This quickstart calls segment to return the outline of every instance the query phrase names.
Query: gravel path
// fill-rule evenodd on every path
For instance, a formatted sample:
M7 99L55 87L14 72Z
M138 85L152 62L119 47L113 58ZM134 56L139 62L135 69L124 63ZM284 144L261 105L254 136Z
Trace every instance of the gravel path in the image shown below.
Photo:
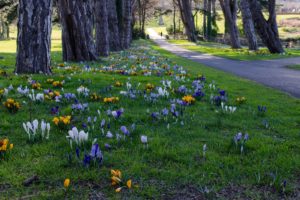
M287 65L300 64L300 57L283 59L268 60L262 61L238 61L214 56L206 54L197 53L183 48L178 45L168 43L165 39L161 39L161 37L152 29L148 29L149 37L162 48L181 57L186 58L205 65L211 67L243 77L252 80L270 87L278 89L287 93L295 97L300 98L300 70L295 70L286 68Z

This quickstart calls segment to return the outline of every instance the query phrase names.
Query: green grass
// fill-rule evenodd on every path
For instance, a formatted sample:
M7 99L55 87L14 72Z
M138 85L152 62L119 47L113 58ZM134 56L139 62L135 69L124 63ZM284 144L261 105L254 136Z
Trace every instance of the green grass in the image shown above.
M262 48L257 52L252 52L245 48L238 50L231 49L230 46L216 43L208 42L198 42L197 44L189 42L185 40L169 40L170 43L178 45L189 50L201 53L205 53L213 55L230 59L235 60L241 60L245 61L256 60L266 60L277 59L295 57L300 56L300 50L294 49L286 49L286 54L282 55L283 54L270 54L267 49L263 48Z
M300 70L300 65L291 65L287 66L287 68L296 70Z
M61 70L56 67L61 62L61 52L57 48L53 50L52 64L54 72L53 76L31 75L32 79L39 81L44 89L53 87L46 83L46 79L65 80L64 92L76 92L76 88L83 85L102 96L120 96L120 100L118 104L109 106L99 102L93 102L88 98L78 98L81 103L89 102L89 111L81 114L74 114L72 123L78 127L90 116L97 115L96 109L102 110L102 118L109 119L104 112L108 109L117 109L122 107L126 110L120 121L111 123L111 129L115 133L121 125L136 123L137 128L127 140L119 142L103 137L100 130L90 132L90 136L97 138L104 155L103 165L99 168L94 167L87 169L76 164L69 164L67 157L68 152L76 153L70 150L66 137L69 127L62 131L57 128L51 123L51 133L49 141L39 141L33 144L27 141L27 137L22 128L22 122L29 120L31 112L32 118L44 119L50 122L53 117L49 113L51 107L58 104L52 101L36 104L31 108L22 102L30 100L10 91L9 96L22 103L22 107L17 114L9 114L4 107L0 106L1 119L0 138L8 137L15 146L8 161L0 161L0 194L4 199L28 196L32 199L65 199L63 180L67 177L71 179L71 190L68 194L68 199L87 199L90 193L100 192L110 199L147 199L176 198L183 199L189 196L213 199L220 197L226 199L234 199L238 190L246 199L277 198L281 195L281 183L287 179L286 195L291 195L299 185L298 178L300 166L299 137L300 121L298 117L300 110L300 101L283 93L258 84L199 64L174 55L149 42L137 41L130 51L114 54L108 59L88 64L96 69L102 65L128 66L149 65L156 61L159 66L181 64L191 75L191 80L199 74L206 75L205 97L185 109L183 117L176 124L174 119L168 118L169 122L160 121L153 121L150 116L151 112L159 111L165 107L170 107L170 100L164 98L153 104L144 101L142 96L132 100L119 95L121 90L126 90L125 82L130 77L114 73L89 72ZM0 41L0 56L4 56L5 60L0 60L1 65L10 75L0 77L0 88L7 87L11 84L16 88L20 85L28 85L27 80L29 76L22 75L18 76L13 75L15 54L11 46L15 41ZM208 88L208 84L213 82L220 88L228 91L228 105L235 105L235 99L240 96L247 97L247 102L239 107L235 114L222 114L219 108L210 103L210 94L217 94ZM116 193L110 185L110 169L119 169L123 172L124 180L130 178L140 187ZM162 78L172 80L172 87L177 88L183 84L190 87L192 80L178 82L167 76L148 76L130 76L131 83L141 83L141 92L148 82L160 86ZM242 156L237 148L231 146L233 136L240 131L249 133L250 138L245 147L245 152ZM40 181L28 187L22 186L22 181L34 175L38 175ZM71 114L71 102L60 104L60 115ZM267 105L267 112L263 117L257 114L257 105ZM140 135L147 135L149 139L148 149L140 143ZM112 90L107 90L117 80L125 84L120 89L112 86ZM125 58L129 54L137 55L141 59L137 61ZM206 160L202 156L202 145L207 144ZM109 143L114 147L109 151L105 150L104 143ZM183 96L171 92L171 98L180 98ZM80 69L84 64L70 63ZM206 186L210 193L203 192ZM166 128L170 122L170 129Z
M299 28L297 27L279 26L279 32L280 38L284 39L289 38L298 38L299 36ZM163 30L167 30L165 29L170 26L173 25L173 14L171 13L172 14L164 15L163 18L165 25L161 26L158 25L158 18L155 18L149 21L147 24L148 27L158 27ZM223 34L225 30L224 26L225 24L223 15L222 11L217 11L218 15L217 21L218 33ZM299 18L300 16L299 14L278 14L277 17L277 21L279 25L282 20L287 20L293 18ZM203 22L203 14L199 13L197 15L197 22L198 20L197 27L198 29L202 30ZM242 19L240 15L239 13L237 23L240 29L241 27L242 29ZM178 21L180 18L179 14L176 15L177 21L177 26L179 26ZM294 32L289 32L286 30L292 30L292 28L296 29L298 31ZM183 25L182 23L180 24L181 30L183 30Z

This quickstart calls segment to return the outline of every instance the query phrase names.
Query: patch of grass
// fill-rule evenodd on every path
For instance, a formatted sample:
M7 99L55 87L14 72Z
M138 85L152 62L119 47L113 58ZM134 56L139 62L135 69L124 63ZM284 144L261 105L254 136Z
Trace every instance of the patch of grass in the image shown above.
M287 68L296 70L300 70L300 65L291 65L287 66Z
M280 38L284 39L287 38L298 38L300 34L296 33L287 33L286 31L289 27L284 25L280 26L281 23L288 20L293 19L299 19L300 15L300 14L278 14L277 17L277 21L279 25L279 32ZM218 13L217 24L218 29L218 33L223 34L225 30L225 23L222 11L218 10L217 13ZM172 14L164 15L163 17L165 24L165 25L160 27L161 29L166 30L166 28L171 26L173 23L173 14L171 13ZM197 18L197 28L201 30L202 30L203 22L203 14L199 13L198 12L197 17L195 16L195 20ZM159 27L158 22L158 18L153 18L155 19L150 20L147 25L149 27ZM239 14L237 22L238 25L242 27L242 19L240 15L241 14ZM179 25L178 23L178 19L181 19L179 15L176 16L177 20L177 26ZM181 30L183 30L183 25L181 22Z
M185 40L169 40L170 43L178 45L189 50L201 53L205 53L213 55L230 59L235 60L249 61L252 60L266 60L277 59L295 57L300 56L300 50L292 49L286 49L286 54L270 54L268 50L262 47L259 51L255 52L250 51L246 48L236 50L231 48L227 45L209 42L198 42L197 44L189 42Z
M289 183L286 189L288 196L294 191L300 167L299 136L300 122L298 118L300 110L300 101L283 93L221 71L210 68L172 54L149 42L137 40L131 50L114 54L109 58L96 62L78 64L70 63L65 65L77 66L79 70L75 72L71 70L56 68L61 61L61 51L55 51L56 57L52 59L54 74L46 77L42 75L13 76L15 54L1 50L1 55L10 55L0 62L0 66L7 65L8 77L0 77L0 88L7 87L11 84L16 88L20 85L27 85L28 76L42 84L43 89L55 89L46 83L46 79L65 80L64 92L75 92L81 84L104 97L109 96L120 96L120 103L113 105L106 105L102 102L93 102L88 98L80 97L79 102L89 102L89 111L72 115L76 119L72 123L78 127L87 122L87 116L97 116L97 108L103 112L99 119L106 118L106 109L114 110L122 107L126 110L120 121L111 120L111 130L115 135L121 125L129 126L136 122L136 129L127 140L118 142L114 139L108 139L102 135L100 128L94 131L90 130L90 137L96 137L104 154L103 165L99 168L86 168L76 164L69 164L67 153L76 151L70 149L66 136L68 129L61 131L51 123L52 130L49 141L32 144L26 140L27 136L22 129L22 122L29 120L30 116L51 122L53 118L49 113L53 106L60 105L60 115L70 114L72 102L60 103L49 101L34 104L33 109L22 101L30 101L16 92L10 92L8 96L22 102L22 108L17 114L9 114L1 104L0 109L1 117L0 138L8 137L15 145L9 161L0 162L0 196L6 198L15 198L29 196L34 199L46 198L57 199L64 199L63 179L71 178L71 191L67 197L71 199L82 198L86 200L91 193L102 192L109 198L145 199L150 198L160 199L166 197L173 199L181 195L179 191L194 192L193 188L199 188L195 193L214 199L218 192L229 185L242 185L247 188L247 197L262 197L265 192L256 189L261 186L277 191L270 194L269 198L280 196L281 184L285 179ZM177 121L171 118L169 122L153 120L149 115L171 105L169 100L182 97L171 90L170 99L164 98L155 103L144 102L143 91L148 82L160 87L162 79L172 80L174 90L183 84L190 88L193 80L199 74L205 75L207 81L204 88L205 97L185 109L183 117ZM172 70L175 64L182 66L192 76L184 82L174 80L172 76L155 76L154 70L151 76L129 76L118 73L104 73L97 70L101 65L134 69L134 66L152 66L152 68L170 65ZM217 88L225 89L228 95L228 105L236 105L236 98L242 96L247 97L247 102L239 107L235 114L221 114L220 108L210 103L210 95L219 93L208 88L209 83L215 83ZM129 191L125 190L116 194L110 182L110 169L122 169L124 179L131 179L140 186ZM240 150L231 145L235 134L240 131L249 133L250 139L245 147L245 153L241 155ZM125 89L129 77L132 84L141 84L141 95L134 100L119 95ZM40 181L28 187L22 186L22 181L36 174L40 177ZM257 105L267 105L267 113L262 116L257 113ZM147 135L149 139L148 149L140 143L140 135ZM116 80L123 83L123 87L106 90L113 86ZM202 155L202 146L207 143L206 160ZM89 72L82 70L86 64L96 70ZM113 148L109 151L104 148L105 143L111 144ZM130 59L135 54L139 59ZM206 193L205 187L211 192Z

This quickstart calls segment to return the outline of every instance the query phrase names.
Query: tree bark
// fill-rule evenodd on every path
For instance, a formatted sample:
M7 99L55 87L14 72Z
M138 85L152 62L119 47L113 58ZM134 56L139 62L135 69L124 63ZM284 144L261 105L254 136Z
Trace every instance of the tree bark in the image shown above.
M122 14L123 18L122 28L121 41L122 47L126 49L130 47L131 37L132 31L131 27L132 28L131 24L132 20L132 13L131 0L123 0Z
M236 21L237 21L237 0L220 0L220 4L224 15L225 17L226 24L228 27L229 35L230 33L231 46L233 49L237 49L241 48L241 46L239 38L239 33Z
M276 12L275 7L276 5L275 0L268 0L268 8L269 16L268 20L266 20L263 14L262 9L260 3L256 0L247 0L249 4L252 15L252 16L256 30L263 42L267 47L271 53L282 53L285 51L284 50L281 43L278 32L278 28L276 20Z
M19 0L18 16L18 27L17 50L16 69L16 73L40 73L49 74L51 73L50 66L51 56L50 58L51 40L51 28L52 0Z
M108 13L108 17L109 35L109 43L110 51L118 51L122 49L120 45L120 37L118 23L119 25L118 18L116 4L116 0L108 0L108 6L107 4Z
M206 36L207 34L207 39L209 40L211 39L212 27L212 0L208 0L207 9L207 32Z
M93 0L80 0L82 1L74 0L59 0L60 17L62 26L62 32L63 54L63 61L92 61L97 59L97 56L92 32L93 28Z
M204 38L207 38L207 1L209 0L203 0L203 34Z
M96 48L98 53L102 56L108 56L109 54L109 38L108 19L107 4L108 0L95 0L95 19L96 39Z
M195 26L194 20L191 7L191 2L188 0L177 0L178 2L179 7L181 16L186 32L187 36L189 41L193 42L197 42L197 38Z
M241 10L242 14L243 26L245 34L248 40L249 51L250 50L257 51L258 49L258 44L255 29L254 24L252 19L252 15L250 10L249 5L247 0L241 0L240 5Z

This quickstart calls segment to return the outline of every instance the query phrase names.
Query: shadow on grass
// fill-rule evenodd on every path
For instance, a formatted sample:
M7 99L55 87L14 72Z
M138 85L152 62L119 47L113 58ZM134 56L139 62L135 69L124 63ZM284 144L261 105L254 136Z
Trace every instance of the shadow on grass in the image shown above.
M11 72L15 69L16 61L16 53L10 53L0 52L0 69L2 69ZM51 54L51 64L55 63L59 63L63 62L62 59L62 52L60 51L52 51Z

